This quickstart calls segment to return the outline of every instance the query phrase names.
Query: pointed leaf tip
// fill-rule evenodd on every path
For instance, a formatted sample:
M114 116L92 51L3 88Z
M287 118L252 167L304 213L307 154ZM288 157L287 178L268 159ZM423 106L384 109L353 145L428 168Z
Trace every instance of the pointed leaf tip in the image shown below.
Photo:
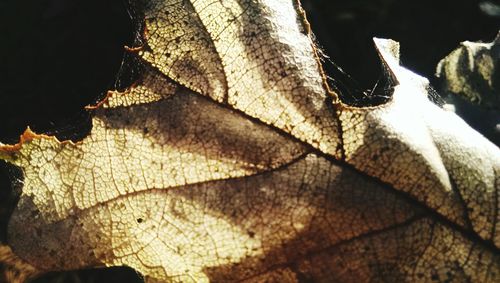
M395 59L399 66L400 52L400 43L391 39L378 38L374 37L373 40L374 42L378 52L382 59L386 59L391 58Z
M377 52L386 72L390 77L390 78L395 84L399 84L401 82L398 80L397 71L395 71L399 68L400 60L400 47L399 42L390 39L376 38L374 37L373 39Z
M383 64L385 72L387 73L388 79L392 82L392 86L401 85L414 86L420 88L425 88L429 83L427 79L411 71L400 65L400 46L399 42L389 39L373 38L375 45L376 49ZM425 91L421 93L426 93Z

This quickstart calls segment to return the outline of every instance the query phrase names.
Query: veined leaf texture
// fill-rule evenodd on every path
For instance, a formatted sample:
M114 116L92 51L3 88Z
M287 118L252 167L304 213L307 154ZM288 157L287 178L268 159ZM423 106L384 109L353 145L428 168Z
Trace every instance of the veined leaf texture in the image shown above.
M144 66L138 82L124 92L111 91L104 100L88 109L94 112L92 132L80 142L60 141L53 137L26 131L17 145L0 145L0 158L21 168L24 178L21 197L8 226L8 244L12 251L9 258L17 257L34 275L50 271L110 266L129 266L141 273L148 282L290 282L446 281L498 282L500 278L499 194L500 150L472 129L454 114L443 110L429 101L426 88L429 81L399 66L399 45L391 40L375 39L375 44L388 74L396 84L390 102L375 107L351 107L342 103L327 85L307 21L298 1L286 0L248 0L214 1L153 0L134 2L140 19L144 24L143 45L130 50Z

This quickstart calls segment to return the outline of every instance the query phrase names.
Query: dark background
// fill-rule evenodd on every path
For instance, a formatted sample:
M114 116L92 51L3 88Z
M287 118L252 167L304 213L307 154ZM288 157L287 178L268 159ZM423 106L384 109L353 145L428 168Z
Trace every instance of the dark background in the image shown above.
M116 76L122 62L124 45L131 45L134 39L134 26L129 17L123 0L40 0L34 1L0 0L0 143L15 143L28 125L37 132L56 134L61 139L81 139L90 128L90 119L83 107L93 102L115 86ZM466 40L492 41L500 26L500 13L494 7L500 8L498 1L436 0L361 0L337 1L329 0L303 0L303 4L319 44L335 63L352 76L360 88L371 88L380 76L380 68L371 38L375 36L395 39L401 43L403 65L429 78L438 91L440 83L433 77L438 61L458 46L459 42ZM36 282L135 282L139 279L132 270L115 269L107 270L49 274ZM13 175L13 170L0 163L0 241L5 239L5 229L12 197L10 181L8 177ZM337 69L330 63L324 63L328 72L335 78Z

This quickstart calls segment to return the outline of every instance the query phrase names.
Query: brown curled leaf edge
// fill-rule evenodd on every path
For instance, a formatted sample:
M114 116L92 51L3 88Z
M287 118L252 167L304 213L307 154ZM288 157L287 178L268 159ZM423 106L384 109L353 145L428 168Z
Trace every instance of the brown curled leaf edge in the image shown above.
M399 44L391 40L375 39L375 44L388 74L397 84L389 102L381 106L360 108L345 106L327 85L303 10L296 0L224 1L153 0L136 4L145 28L143 45L133 53L145 66L141 79L125 92L110 91L106 99L93 108L92 132L80 142L59 141L54 137L35 134L28 129L17 145L0 145L0 158L20 168L24 176L22 193L8 225L8 245L14 255L39 274L50 271L112 266L129 266L142 274L147 282L290 282L447 281L500 282L499 184L500 150L452 113L445 111L429 101L426 89L428 81L399 65Z

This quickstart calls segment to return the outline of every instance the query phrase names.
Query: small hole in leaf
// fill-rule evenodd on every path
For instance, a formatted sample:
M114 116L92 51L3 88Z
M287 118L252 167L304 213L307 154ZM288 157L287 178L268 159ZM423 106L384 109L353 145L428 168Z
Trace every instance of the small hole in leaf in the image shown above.
M142 218L138 218L136 219L137 223L142 223L144 220Z

